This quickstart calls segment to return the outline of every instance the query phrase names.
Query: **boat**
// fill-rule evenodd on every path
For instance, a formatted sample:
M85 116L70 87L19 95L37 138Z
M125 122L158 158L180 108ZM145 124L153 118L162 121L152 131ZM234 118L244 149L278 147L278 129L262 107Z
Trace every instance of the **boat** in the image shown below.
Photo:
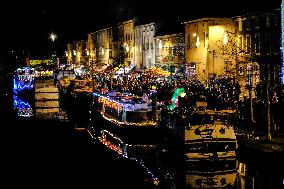
M165 139L165 133L159 124L152 110L155 109L147 103L142 97L135 96L128 93L123 93L115 91L107 91L103 90L103 92L93 92L93 100L90 112L91 114L91 126L87 129L96 143L96 141L105 146L113 152L123 157L136 162L144 169L145 169L152 183L157 185L158 179L154 170L157 170L155 161L157 161L156 153Z
M238 145L236 136L235 131L233 126L229 124L228 119L230 115L234 114L234 110L222 110L218 111L214 110L198 109L193 112L191 116L189 125L185 129L185 149L186 161L194 161L207 160L211 161L218 160L222 160L235 159L237 151Z
M146 153L155 148L163 141L164 133L160 127L158 122L153 114L152 107L147 102L142 99L142 97L134 96L128 93L123 93L114 91L110 91L106 93L96 92L93 93L93 102L91 112L91 117L93 125L94 135L97 139L105 144L106 139L108 142L115 141L113 145L119 146L120 152L124 152L121 154L124 156L136 157Z

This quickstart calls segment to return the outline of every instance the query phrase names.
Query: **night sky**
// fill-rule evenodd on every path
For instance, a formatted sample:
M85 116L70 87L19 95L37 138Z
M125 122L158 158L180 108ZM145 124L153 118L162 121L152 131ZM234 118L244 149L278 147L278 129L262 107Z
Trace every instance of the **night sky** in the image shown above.
M217 0L213 1L203 0L175 0L171 1L161 0L122 0L64 1L54 1L20 2L12 2L1 5L0 12L3 27L0 29L2 38L1 43L1 54L14 49L27 49L31 56L39 57L45 55L52 42L48 37L52 31L57 34L58 38L56 41L57 48L61 48L65 47L67 42L75 41L82 39L86 39L86 34L102 28L110 26L120 20L125 20L129 18L136 17L149 20L168 20L172 22L180 23L187 20L204 17L231 16L239 15L250 12L275 8L280 7L280 0L276 0L260 2L259 0L240 0L236 1L226 0Z

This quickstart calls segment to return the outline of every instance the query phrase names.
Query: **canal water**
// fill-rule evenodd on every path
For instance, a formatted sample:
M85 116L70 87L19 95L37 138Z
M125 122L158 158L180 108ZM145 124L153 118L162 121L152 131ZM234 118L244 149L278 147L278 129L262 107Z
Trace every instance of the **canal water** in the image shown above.
M202 161L196 161L186 162L184 157L181 151L182 147L178 145L173 145L176 149L170 153L162 152L158 150L148 157L143 157L144 163L145 166L158 177L159 181L158 185L154 185L153 188L186 188L190 189L197 188L213 188L246 189L279 189L284 188L284 159L280 159L278 155L272 156L265 154L255 154L244 148L240 144L237 158L220 160ZM72 122L79 127L86 127L88 122L86 119L88 99L84 97L84 103L70 99L65 99L68 105L67 109ZM29 117L34 116L33 112L34 112L33 100L29 98L30 92L26 92L26 94L14 94L13 97L14 107L17 112L17 116L24 117ZM66 107L60 107L61 110L66 110ZM67 118L66 112L64 112L65 118Z

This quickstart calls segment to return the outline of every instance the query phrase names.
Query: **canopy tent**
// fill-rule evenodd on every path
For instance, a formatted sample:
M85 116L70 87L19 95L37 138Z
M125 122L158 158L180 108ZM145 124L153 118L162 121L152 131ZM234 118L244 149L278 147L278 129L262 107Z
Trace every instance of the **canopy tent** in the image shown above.
M130 64L129 66L125 67L118 68L120 69L114 73L117 75L129 74L131 70L135 67L134 64Z
M165 77L170 76L170 72L161 68L153 68L146 70L145 74L146 73L147 74L154 75L165 76L167 76Z

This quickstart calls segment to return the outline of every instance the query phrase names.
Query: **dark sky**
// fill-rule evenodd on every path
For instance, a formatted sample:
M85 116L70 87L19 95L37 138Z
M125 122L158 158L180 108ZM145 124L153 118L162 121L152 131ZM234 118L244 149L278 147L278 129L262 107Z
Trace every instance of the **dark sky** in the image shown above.
M1 52L5 52L6 50L22 48L28 49L33 56L40 56L46 53L52 42L48 37L51 32L57 33L58 37L56 44L58 48L64 47L67 42L74 41L86 38L86 33L94 31L98 28L106 27L120 19L130 18L134 16L141 18L146 18L149 20L161 20L165 19L179 23L188 19L195 18L215 16L231 16L243 14L247 12L269 9L280 7L280 0L275 0L260 2L260 0L240 0L236 1L228 0L172 0L116 0L70 1L62 1L58 0L54 1L16 2L12 1L1 5L0 12L2 22L0 31L2 36L1 45Z

